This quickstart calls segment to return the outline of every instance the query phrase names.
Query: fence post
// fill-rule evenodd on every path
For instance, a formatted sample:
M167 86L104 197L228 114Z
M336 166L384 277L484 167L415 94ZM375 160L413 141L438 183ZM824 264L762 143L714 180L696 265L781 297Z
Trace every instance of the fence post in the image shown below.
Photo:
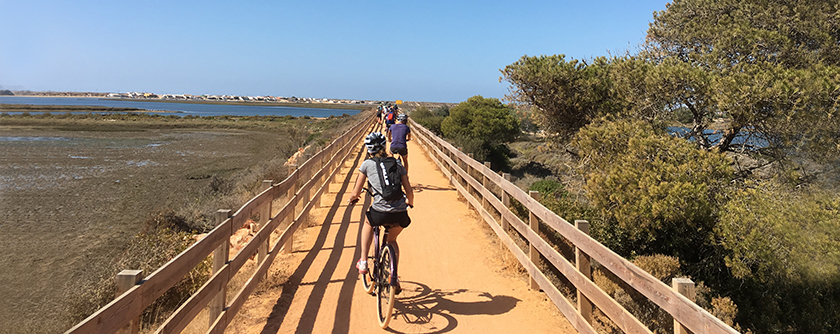
M577 294L578 312L591 326L592 322L592 313L593 305L590 299L583 294L580 289L577 289ZM585 277L591 281L592 280L591 269L591 261L590 256L580 250L580 248L576 247L576 266L578 271ZM575 220L575 226L582 232L588 235L590 231L590 225L588 221L584 220Z
M684 296L694 303L696 295L695 290L695 283L688 278L673 278L672 281L672 289L676 292ZM674 334L692 334L693 332L688 329L681 324L674 318Z
M258 231L264 227L268 222L271 216L272 204L273 200L269 200L267 204L263 206L260 210L260 219L258 223L257 230ZM262 263L266 259L270 243L270 239L271 233L269 233L265 240L258 248L258 252L257 263ZM263 180L260 189L260 193L268 189L272 186L273 180ZM263 278L267 277L267 271L266 274Z
M117 274L115 279L116 289L115 298L118 297L136 285L139 284L143 277L142 270L123 270ZM139 331L139 316L129 321L131 322L116 332L122 334L137 334Z
M533 241L529 241L529 251L530 259L533 264L538 271L539 269L540 257L539 253L533 244ZM529 210L529 224L532 231L538 236L539 234L539 222L537 217L534 213ZM539 291L540 288L534 277L536 275L532 275L530 282L530 286L532 290ZM541 198L540 192L531 190L533 191L529 191L529 196L537 201Z
M290 205L290 211L284 219L286 223L282 224L287 228L293 224L295 220L297 213L297 204L296 195L295 197L291 197L289 203L286 205ZM281 249L281 254L291 254L293 250L294 238L294 231L289 229L289 236L285 244ZM296 183L293 183L292 188L292 192L297 192L294 190L296 187Z
M482 186L489 191L488 184L488 179L484 173L483 169L481 172L482 176ZM488 201L482 193L482 208L489 211L488 209L489 205L488 206ZM491 163L489 162L484 162L484 166L488 169L491 169Z
M510 206L510 197L502 186L501 193L502 197L501 199L503 204L505 208L509 210ZM509 223L502 214L501 222L502 230L506 232L508 231L508 227ZM508 173L503 173L502 175L504 180L509 181L511 180L511 175Z
M213 257L213 266L211 276L214 275L226 265L229 259L230 233L228 233L228 237L214 250ZM226 303L227 283L221 285L221 289L212 300L209 306L209 324L211 327L217 318L221 315ZM223 209L216 212L216 220L217 226L226 220L231 216L231 210Z

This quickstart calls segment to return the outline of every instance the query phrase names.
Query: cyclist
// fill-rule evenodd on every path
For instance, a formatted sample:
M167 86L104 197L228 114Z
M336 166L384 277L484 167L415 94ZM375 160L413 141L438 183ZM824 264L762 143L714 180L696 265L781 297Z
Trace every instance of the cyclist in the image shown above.
M361 256L356 265L360 274L367 274L367 263L368 253L373 238L372 231L372 225L390 226L387 242L393 245L396 253L395 264L398 264L399 250L397 238L404 228L408 226L411 221L407 212L407 206L413 206L414 194L405 169L398 165L401 185L405 195L395 201L387 201L382 198L383 188L377 173L379 167L373 158L387 159L385 136L379 132L372 132L365 138L365 145L371 157L365 160L359 168L360 173L349 199L351 203L358 201L366 181L368 182L373 193L373 202L366 213L366 217L361 234ZM400 291L398 283L395 291Z
M390 128L394 123L395 125L396 117L397 115L395 110L389 106L389 107L385 116L385 122L386 132L388 132Z
M392 155L400 155L402 163L408 173L407 141L411 141L411 133L410 128L406 125L408 116L405 114L399 114L397 117L397 123L391 126L389 130L390 142L391 142L390 151Z

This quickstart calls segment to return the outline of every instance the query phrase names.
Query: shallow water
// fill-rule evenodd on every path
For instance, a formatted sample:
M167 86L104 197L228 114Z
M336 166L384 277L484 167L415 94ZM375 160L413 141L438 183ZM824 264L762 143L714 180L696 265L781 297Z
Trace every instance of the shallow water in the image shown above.
M0 104L49 105L88 106L97 106L119 108L136 108L155 112L155 114L185 116L189 115L202 117L209 116L291 116L300 117L304 116L319 117L340 116L344 114L354 115L360 112L360 110L340 109L304 108L279 106L259 105L256 101L254 105L241 105L215 104L137 101L91 98L67 98L0 96ZM8 114L21 114L21 112L11 112ZM29 112L34 114L39 112Z

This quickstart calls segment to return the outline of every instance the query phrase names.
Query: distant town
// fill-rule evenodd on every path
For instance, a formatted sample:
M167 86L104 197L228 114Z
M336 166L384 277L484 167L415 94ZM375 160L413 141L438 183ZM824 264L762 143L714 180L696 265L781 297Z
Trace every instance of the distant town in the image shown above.
M175 100L192 101L244 102L265 102L288 103L346 104L355 105L369 105L381 103L387 103L388 101L361 100L345 99L311 98L304 97L258 96L220 95L160 94L145 92L109 93L77 92L44 92L22 91L0 90L0 95L9 96L61 97L92 97L107 98L140 99Z
M317 98L268 96L248 96L226 95L201 95L179 94L163 94L132 92L127 93L108 93L106 97L111 98L146 99L181 100L204 101L218 101L241 102L269 102L292 103L315 103L338 104L375 104L381 101L375 101L357 100Z
M338 106L345 105L354 105L353 109L362 109L366 106L393 103L401 104L402 107L414 108L422 105L430 109L441 106L454 107L458 103L445 103L435 102L368 100L340 99L296 97L266 96L211 95L171 94L161 94L146 92L111 93L93 92L40 92L25 90L16 90L0 89L0 96L56 97L79 97L98 98L131 99L143 100L148 99L159 100L201 102L210 103L215 102L244 103L251 102L255 103L300 104L316 104L320 107L326 107L331 104Z

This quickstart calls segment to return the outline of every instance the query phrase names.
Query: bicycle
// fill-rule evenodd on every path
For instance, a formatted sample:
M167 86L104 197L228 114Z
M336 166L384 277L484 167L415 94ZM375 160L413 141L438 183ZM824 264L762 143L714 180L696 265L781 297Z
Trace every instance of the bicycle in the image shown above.
M397 279L397 265L398 257L396 252L394 246L386 242L380 245L380 228L384 226L376 226L372 226L373 232L373 248L374 252L373 256L368 256L368 273L362 276L362 284L365 292L374 296L377 298L377 316L380 327L384 329L388 327L393 311L395 295L401 292ZM388 231L391 226L385 226L384 227L381 240L388 240ZM348 203L353 206L358 200ZM368 193L368 189L364 188Z

